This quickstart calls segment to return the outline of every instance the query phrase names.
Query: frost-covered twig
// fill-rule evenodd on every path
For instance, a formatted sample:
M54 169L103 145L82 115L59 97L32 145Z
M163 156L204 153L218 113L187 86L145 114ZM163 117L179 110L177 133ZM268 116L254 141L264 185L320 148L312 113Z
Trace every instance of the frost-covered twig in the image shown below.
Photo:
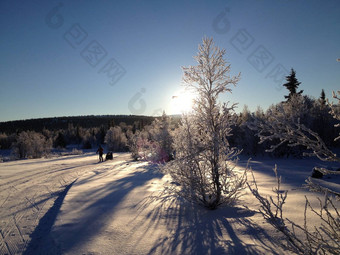
M332 94L333 98L337 100L338 103L336 104L332 104L334 103L329 104L331 108L330 112L333 117L337 120L340 121L340 108L339 110L340 104L340 91L336 91L338 92L336 94L333 90ZM339 136L334 139L336 141L340 139L340 134L339 132ZM336 124L335 123L335 127L340 127L340 123Z
M329 194L333 195L338 199L336 200L340 200L340 193L336 191L330 189L322 186L314 182L313 182L312 178L309 177L306 181L305 179L306 184L303 186L307 187L310 191L323 193L325 194Z
M288 248L293 251L299 254L304 254L304 248L303 242L296 236L294 226L291 232L285 223L285 219L283 217L283 206L287 197L288 191L280 192L281 178L277 174L277 165L273 170L276 176L277 186L273 190L276 197L276 202L272 196L265 197L259 193L258 187L253 173L251 170L253 181L252 185L247 181L247 186L255 197L261 204L260 208L260 212L267 221L276 229L283 233L288 243Z
M340 175L340 171L335 171L320 167L314 167L314 169L320 172L325 175L329 174L336 175Z
M308 128L304 125L299 123L293 123L289 122L283 117L279 119L271 117L269 121L265 123L260 123L258 126L259 130L258 135L260 138L260 143L264 143L266 141L272 141L276 139L280 141L278 144L272 144L269 149L265 150L268 152L272 152L283 144L287 143L291 147L301 145L312 152L305 152L304 155L307 156L314 156L318 157L321 161L327 161L340 162L340 158L328 148L319 136L319 135Z
M270 224L284 235L290 250L298 254L339 254L340 246L340 216L336 207L330 198L326 194L324 205L318 197L318 199L320 206L320 210L318 211L312 206L307 197L305 197L306 200L304 214L304 222L303 227L289 219L283 217L283 206L287 197L287 191L285 191L283 195L280 190L281 180L277 174L277 167L275 166L274 171L277 182L277 187L273 189L276 199L272 196L266 197L262 196L259 192L253 172L253 186L247 182L248 187L252 193L261 204L260 211L263 216ZM308 209L320 218L322 222L321 226L316 227L312 230L309 229L307 222L307 211ZM296 232L297 229L304 233L305 237L303 240ZM287 223L287 221L290 225L290 228Z
M286 220L297 228L303 231L305 235L304 248L307 254L339 254L340 246L340 216L338 211L336 207L330 198L326 196L324 205L319 198L317 198L319 202L319 211L316 210L311 204L307 197L305 197L306 201L305 205L304 218L304 225L303 227L299 225L288 219ZM309 230L307 226L307 209L308 209L320 218L322 222L320 227L314 227L313 231Z

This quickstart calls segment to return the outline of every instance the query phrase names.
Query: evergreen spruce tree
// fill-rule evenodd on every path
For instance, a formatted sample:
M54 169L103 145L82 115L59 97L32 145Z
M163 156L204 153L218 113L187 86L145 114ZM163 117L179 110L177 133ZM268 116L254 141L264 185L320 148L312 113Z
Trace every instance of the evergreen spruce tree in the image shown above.
M300 90L298 93L297 90L298 86L302 83L298 81L296 77L296 73L294 69L292 67L290 75L286 76L287 83L283 84L283 86L287 88L289 91L289 95L284 97L287 99L288 102L290 100L292 96L298 94L302 94L303 92L303 90Z
M320 102L322 107L323 105L323 108L326 104L326 98L325 94L324 89L322 89L320 97Z

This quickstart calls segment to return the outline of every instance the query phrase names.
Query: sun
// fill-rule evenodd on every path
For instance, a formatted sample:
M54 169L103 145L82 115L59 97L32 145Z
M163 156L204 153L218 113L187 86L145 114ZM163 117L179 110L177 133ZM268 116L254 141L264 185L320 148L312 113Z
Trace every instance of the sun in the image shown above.
M171 113L174 114L180 114L190 112L192 109L193 104L194 96L193 94L189 92L184 90L181 90L172 96L171 103Z

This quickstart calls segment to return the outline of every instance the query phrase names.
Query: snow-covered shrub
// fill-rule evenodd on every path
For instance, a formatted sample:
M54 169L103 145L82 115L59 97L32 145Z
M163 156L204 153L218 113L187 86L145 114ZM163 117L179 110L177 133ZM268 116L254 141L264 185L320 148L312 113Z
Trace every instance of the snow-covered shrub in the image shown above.
M135 133L131 132L133 131L127 132L128 142L128 146L129 150L131 153L131 155L134 160L138 160L139 158L138 138L140 132L138 129Z
M218 103L218 97L222 93L231 91L230 85L236 85L240 77L229 77L230 67L223 58L226 52L214 46L213 40L205 38L202 45L200 45L198 54L195 58L199 65L184 68L184 80L186 88L191 90L198 96L195 100L192 112L182 116L181 123L174 136L174 140L175 158L164 167L165 172L170 174L176 184L180 184L181 190L184 197L202 204L210 209L214 209L223 204L231 204L236 200L245 183L246 176L245 172L237 173L234 168L234 162L239 152L235 149L230 147L227 137L231 136L231 127L235 121L234 105L230 106Z
M251 127L258 130L257 134L260 138L260 143L267 141L278 141L278 143L271 144L270 148L266 151L271 152L277 149L281 145L286 143L289 147L300 146L310 151L303 154L306 156L316 156L323 161L333 161L340 162L339 158L329 149L317 133L308 128L305 123L308 115L308 109L304 108L304 97L298 95L291 98L290 102L281 104L274 109L271 109L268 117L268 121L264 122L257 122Z
M332 147L334 147L338 145L337 143L333 141L334 137L336 137L337 136L336 129L334 129L334 124L336 124L336 121L330 113L330 105L326 103L326 100L322 97L319 99L314 101L313 103L313 107L310 112L310 114L312 117L312 121L313 121L312 125L307 128L309 128L315 132L320 136L327 146Z
M152 123L149 129L149 132L151 136L151 140L155 143L157 144L155 152L154 152L156 157L157 158L153 159L159 162L165 162L170 160L173 156L173 138L171 134L170 125L170 119L164 112L162 116L160 119L155 119Z
M145 130L138 130L133 134L129 134L128 146L134 160L140 160L138 159L147 160L148 156L150 153L151 144L150 139L150 134Z
M141 149L142 147L142 155L143 155L142 159L149 161L153 163L163 163L169 161L169 157L168 155L163 149L158 142L152 141L153 140L149 140L147 141L143 141L143 146L140 146Z
M255 118L259 118L258 116L251 113L245 104L243 111L238 115L236 123L232 128L233 135L230 139L230 144L231 144L241 150L242 150L242 154L251 155L255 156L259 153L264 151L261 145L258 144L259 140L254 130L250 129L248 125L253 122Z
M133 134L129 133L128 145L131 155L134 160L144 160L149 161L155 163L164 162L168 160L167 154L165 153L164 152L158 142L153 141L150 137L151 136L149 132L145 130L140 131L138 130Z
M167 162L171 159L173 151L172 144L172 139L170 127L170 118L164 114L160 119L155 119L149 126L145 126L143 130L136 130L134 134L131 130L127 132L128 140L128 147L134 160L146 160L155 163Z
M325 106L322 99L317 100L305 95L305 96L297 94L291 96L290 100L286 102L281 102L277 104L270 106L262 117L253 116L253 121L247 124L251 129L254 125L255 129L260 126L261 131L264 135L260 145L265 147L267 152L274 156L280 157L285 156L290 156L301 157L305 148L304 144L296 145L293 142L289 142L289 139L281 140L281 132L284 132L286 136L292 130L296 129L298 123L306 129L311 130L318 135L327 147L339 147L340 143L332 139L337 135L334 125L336 121L330 113L330 106L326 104Z
M107 132L105 138L105 142L107 146L107 149L111 151L126 151L127 145L127 140L126 135L122 132L121 127L117 126L113 127L111 127Z
M253 195L261 202L261 212L268 221L277 229L285 235L289 248L296 253L301 254L339 254L340 246L340 215L337 206L332 201L331 195L340 201L340 193L316 183L309 177L306 181L306 187L315 192L321 192L325 194L325 201L323 204L319 198L320 205L320 209L314 209L306 196L306 202L304 215L305 219L303 226L299 225L288 219L284 219L283 214L283 205L287 196L287 192L283 195L279 193L280 180L277 176L278 186L275 190L277 197L276 203L272 197L266 198L259 194L255 179L255 188L248 184ZM300 116L291 116L286 113L293 113L284 109L281 109L273 114L272 124L258 125L261 141L271 140L274 138L280 138L280 144L272 146L270 150L274 150L281 144L286 142L291 146L301 145L310 151L303 154L305 155L318 157L320 160L340 163L340 158L328 148L319 135L308 128L300 122ZM321 218L322 225L311 230L307 225L307 220L306 216L307 208ZM333 92L333 96L338 102L336 105L330 104L331 112L335 120L340 121L340 113L339 109L340 105L340 90L336 96ZM340 175L340 171L333 171L323 168L315 168L323 174L329 174ZM305 236L304 240L296 235L296 230L301 230ZM334 139L336 140L340 139L340 135ZM289 110L290 105L285 105ZM276 167L275 167L275 173L277 177ZM287 222L292 226L288 226ZM294 99L299 101L299 98ZM336 124L338 128L340 125Z
M13 152L17 157L22 158L39 158L48 153L49 153L52 147L52 143L51 139L46 139L42 134L32 131L23 131L18 135L17 140L13 147Z
M68 155L82 155L83 153L83 151L76 148L73 148L70 154Z
M302 140L298 142L294 139L296 134L302 130L297 127L302 124L305 127L311 126L312 119L310 117L311 106L312 104L310 100L307 96L302 96L298 94L291 96L289 101L280 103L272 106L267 110L265 121L258 121L257 119L248 126L254 130L258 130L257 135L260 139L260 144L265 143L269 144L270 148L266 150L266 152L275 153L276 156L288 155L293 155L297 156L301 155L305 145Z
M280 125L285 122L291 125L298 122L318 134L318 135L328 147L340 147L340 141L334 141L333 139L337 134L333 124L337 124L330 113L330 106L324 102L327 101L322 97L319 99L315 99L309 96L295 93L291 95L289 100L270 106L265 112L259 109L254 113L249 112L246 108L239 114L237 124L233 128L233 136L231 139L231 144L243 150L242 152L251 155L263 154L267 151L271 156L278 157L302 157L305 147L302 145L296 146L291 144L287 141L280 141L280 131L284 129ZM267 127L262 129L268 138L262 140L260 144L258 144L259 139L256 135L258 126ZM273 131L272 136L269 138L267 133L270 128ZM276 148L269 151L268 148ZM288 128L285 132L289 133Z
M83 151L76 148L73 148L72 151L69 151L61 152L62 157L63 156L78 155L82 155L83 153Z

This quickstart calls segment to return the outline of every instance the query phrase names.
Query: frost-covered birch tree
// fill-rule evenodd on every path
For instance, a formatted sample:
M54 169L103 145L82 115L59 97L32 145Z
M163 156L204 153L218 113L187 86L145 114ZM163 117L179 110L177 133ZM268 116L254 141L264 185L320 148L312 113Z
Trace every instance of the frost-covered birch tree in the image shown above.
M199 47L198 55L193 58L198 62L196 66L183 67L184 75L183 79L185 87L195 93L197 97L194 101L192 112L183 115L181 123L174 136L175 159L164 167L172 177L175 183L179 184L185 197L193 201L199 202L210 209L214 209L224 203L228 204L233 202L237 199L240 189L244 187L246 177L245 172L240 173L236 173L233 162L239 153L235 148L231 148L228 141L228 137L231 136L231 127L235 120L234 105L220 104L218 101L220 95L227 92L231 93L231 86L236 85L239 80L240 75L232 77L229 75L230 71L230 65L223 59L226 51L215 46L213 40L208 38L204 38L202 43Z

